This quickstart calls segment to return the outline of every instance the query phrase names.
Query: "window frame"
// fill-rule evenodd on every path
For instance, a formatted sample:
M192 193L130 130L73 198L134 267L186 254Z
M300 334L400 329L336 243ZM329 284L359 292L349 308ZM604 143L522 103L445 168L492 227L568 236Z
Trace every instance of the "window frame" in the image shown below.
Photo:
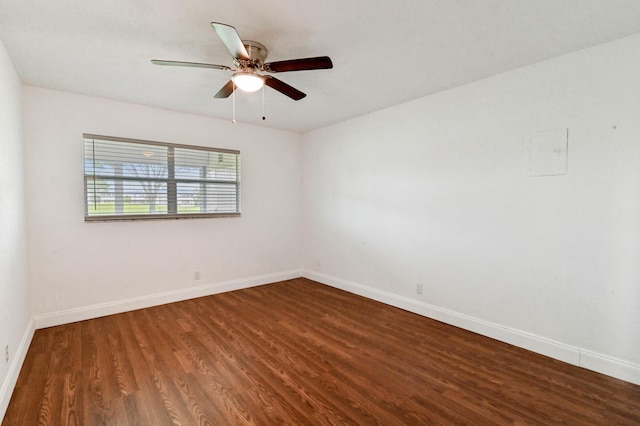
M83 157L84 217L85 222L124 221L149 220L166 220L212 218L235 217L241 217L241 184L240 151L231 149L215 148L200 146L109 136L83 133ZM89 183L91 179L101 178L106 179L113 179L113 176L97 175L93 167L93 173L87 168L86 161L85 143L86 139L91 139L112 142L159 146L167 148L167 178L152 177L146 178L132 177L120 178L121 181L156 181L166 183L167 197L167 213L129 213L89 215ZM175 149L201 151L236 155L236 163L235 168L236 176L235 180L222 180L183 178L176 178L174 157L170 153ZM179 183L191 183L235 185L235 212L185 213L178 213L178 192L177 187Z

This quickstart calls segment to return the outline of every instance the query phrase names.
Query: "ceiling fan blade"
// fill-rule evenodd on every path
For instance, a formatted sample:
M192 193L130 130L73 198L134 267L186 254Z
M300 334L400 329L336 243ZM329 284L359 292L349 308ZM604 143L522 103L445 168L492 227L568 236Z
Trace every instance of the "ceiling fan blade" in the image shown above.
M278 61L264 64L264 70L268 72L272 72L276 73L279 72L296 71L322 69L330 69L334 67L331 60L328 56L323 56L319 57L305 58L290 60Z
M229 80L218 92L214 97L217 98L226 98L230 96L234 91L236 87L235 86L232 80Z
M266 85L274 89L296 101L300 100L306 96L306 94L285 83L282 81L271 76L264 76L264 81Z
M239 35L234 27L225 24L214 22L210 23L233 57L239 59L250 59L249 55Z
M201 63L189 62L178 61L158 60L155 59L150 61L156 65L180 66L191 67L195 67L215 69L222 70L230 70L231 68L227 66L221 65Z

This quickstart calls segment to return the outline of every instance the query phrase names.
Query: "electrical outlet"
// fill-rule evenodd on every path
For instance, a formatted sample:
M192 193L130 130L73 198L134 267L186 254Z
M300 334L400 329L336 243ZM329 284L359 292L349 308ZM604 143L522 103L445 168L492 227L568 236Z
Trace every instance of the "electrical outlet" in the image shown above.
M8 363L9 361L9 345L7 344L4 345L5 358L5 362Z
M423 294L423 286L422 284L418 284L416 287L416 293L419 294Z
M200 280L200 271L195 271L194 274L194 280Z

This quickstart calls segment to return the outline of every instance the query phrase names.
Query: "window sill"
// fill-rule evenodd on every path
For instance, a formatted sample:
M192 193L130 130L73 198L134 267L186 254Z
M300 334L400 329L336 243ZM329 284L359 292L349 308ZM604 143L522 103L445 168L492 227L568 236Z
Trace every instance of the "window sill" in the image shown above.
M216 213L212 214L148 214L126 215L111 215L89 216L84 217L84 222L101 222L124 221L157 220L170 220L193 219L222 218L240 217L242 213Z

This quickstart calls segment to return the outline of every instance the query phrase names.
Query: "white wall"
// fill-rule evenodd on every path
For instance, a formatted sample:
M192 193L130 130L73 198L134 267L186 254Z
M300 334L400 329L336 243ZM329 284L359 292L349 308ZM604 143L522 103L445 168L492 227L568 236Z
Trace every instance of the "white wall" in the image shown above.
M640 36L635 36L528 67L312 132L304 136L303 185L305 268L311 278L419 312L583 366L640 383L640 120ZM567 175L551 177L526 177L526 137L530 133L569 128L569 159ZM423 295L416 294L416 284L424 285Z
M0 420L4 415L25 353L33 332L27 271L26 226L25 216L23 158L21 127L21 83L2 41L0 41L0 353ZM4 344L9 344L10 362L5 362Z
M33 310L39 327L236 288L276 281L300 275L301 259L300 218L301 160L300 135L208 118L28 86L23 88L28 221L29 275L33 293ZM83 156L82 135L86 133L234 149L241 150L242 172L242 218L85 223L83 219ZM193 280L195 270L201 273L200 281Z

